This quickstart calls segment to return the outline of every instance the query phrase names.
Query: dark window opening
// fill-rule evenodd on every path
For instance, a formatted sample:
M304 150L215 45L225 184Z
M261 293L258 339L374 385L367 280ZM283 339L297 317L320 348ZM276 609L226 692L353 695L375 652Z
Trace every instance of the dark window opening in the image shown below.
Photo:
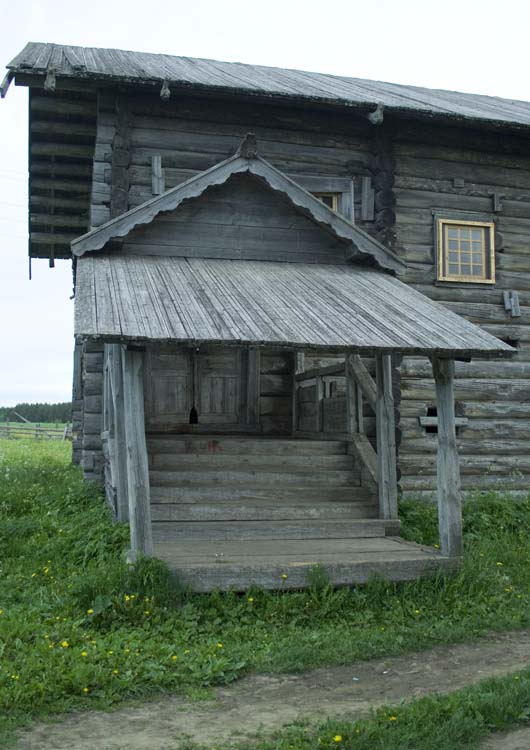
M507 337L509 338L501 338L500 340L504 343L516 349L520 349L520 341L519 339L511 338Z
M426 417L437 417L437 406L429 406L427 409ZM438 434L438 428L437 424L434 425L429 425L425 427L425 432L428 434Z

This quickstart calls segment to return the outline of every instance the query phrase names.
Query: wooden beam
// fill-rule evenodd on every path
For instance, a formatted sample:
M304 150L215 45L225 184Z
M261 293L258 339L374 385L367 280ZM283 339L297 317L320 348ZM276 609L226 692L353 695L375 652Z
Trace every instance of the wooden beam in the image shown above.
M146 557L153 557L152 531L150 513L150 493L148 460L145 431L143 384L143 366L144 352L124 347L122 354L125 415L124 420L127 449L126 453L129 517L131 541L131 549L133 560L139 553Z
M353 355L349 360L349 366L351 367L353 375L358 384L361 388L364 396L375 412L377 400L377 389L376 384L373 379L368 370L362 361L359 355Z
M120 344L109 344L109 351L111 383L114 415L114 456L113 477L116 489L116 512L117 522L129 522L129 508L127 474L127 447L125 429L125 410L123 374L121 348Z
M454 361L433 357L432 361L434 378L436 384L438 432L437 477L438 487L437 491L438 505L440 545L442 554L456 557L462 555L462 526L459 461L456 440L456 432L454 408Z
M315 393L316 419L316 432L319 433L323 431L323 410L324 388L324 382L321 376L316 376Z
M354 454L358 459L361 464L367 471L374 483L378 484L378 478L377 455L367 437L363 434L354 433L351 437L351 444Z
M397 518L397 481L394 403L392 387L392 370L391 355L377 353L376 358L376 382L377 388L376 421L378 480L378 487L380 518L391 519Z
M345 359L344 368L345 372L346 398L346 409L347 431L350 435L356 432L356 411L357 413L356 383L353 377L351 367L350 369L348 361L352 355L347 355Z
M247 391L247 423L254 425L259 424L260 418L260 350L256 347L249 347L248 354Z
M160 154L156 154L151 157L152 167L152 195L159 195L165 192L165 175L162 166L162 158Z
M330 376L334 375L341 376L345 374L345 365L341 363L323 367L315 368L299 372L295 376L296 381L302 381L314 379L320 377Z

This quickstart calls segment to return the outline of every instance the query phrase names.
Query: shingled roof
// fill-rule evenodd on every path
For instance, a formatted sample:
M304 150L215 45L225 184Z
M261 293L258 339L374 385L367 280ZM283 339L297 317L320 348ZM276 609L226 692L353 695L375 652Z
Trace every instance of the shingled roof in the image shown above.
M370 110L380 105L389 110L409 114L497 124L505 124L524 129L530 127L530 102L396 84L303 71L177 56L108 49L30 42L8 65L9 75L45 75L51 70L59 77L92 79L96 81L159 85L165 81L171 88L182 89L191 88L214 92L294 100Z

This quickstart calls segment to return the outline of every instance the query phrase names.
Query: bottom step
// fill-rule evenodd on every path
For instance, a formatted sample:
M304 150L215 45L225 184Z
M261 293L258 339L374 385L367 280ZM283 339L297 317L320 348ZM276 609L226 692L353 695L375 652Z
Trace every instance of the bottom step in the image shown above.
M437 550L395 538L384 537L371 539L297 540L260 540L249 542L205 542L155 543L155 556L163 560L182 584L197 592L222 591L245 591L254 586L266 589L302 589L310 585L311 571L319 566L334 586L349 586L366 582L376 576L392 581L405 581L436 573L440 569L451 571L458 567L458 560L442 556Z

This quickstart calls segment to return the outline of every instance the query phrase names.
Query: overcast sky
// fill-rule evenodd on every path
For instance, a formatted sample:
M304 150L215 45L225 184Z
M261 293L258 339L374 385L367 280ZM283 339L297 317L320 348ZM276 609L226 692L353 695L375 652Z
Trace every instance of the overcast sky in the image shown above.
M235 0L174 0L170 2L123 0L43 0L12 3L2 0L1 64L5 65L30 41L119 48L313 70L335 74L530 100L528 65L530 6L525 0L446 0L443 4L420 0L336 0L326 3L321 0ZM28 281L27 236L27 89L11 87L6 99L0 102L0 237L1 259L0 331L0 405L12 405L19 401L61 401L70 399L73 334L73 310L70 262L58 260L55 269L49 269L46 261L33 261L33 281Z

